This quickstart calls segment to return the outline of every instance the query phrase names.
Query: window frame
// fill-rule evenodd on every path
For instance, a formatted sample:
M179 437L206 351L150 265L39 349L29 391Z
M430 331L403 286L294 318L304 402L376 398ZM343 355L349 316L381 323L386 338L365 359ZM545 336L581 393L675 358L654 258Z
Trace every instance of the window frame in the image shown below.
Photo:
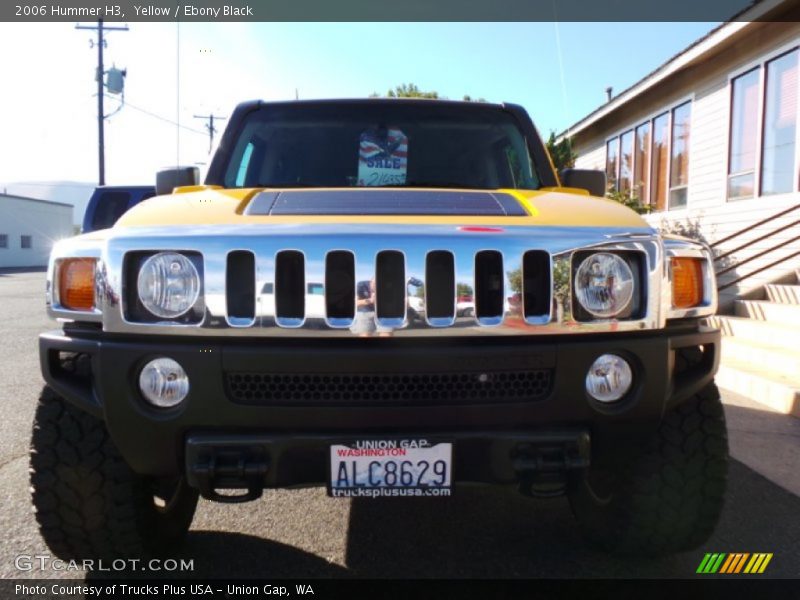
M615 135L610 137L606 140L604 148L605 153L604 171L608 180L608 155L609 145L613 142L616 149L614 175L614 179L613 184L607 181L607 192L612 190L618 191L620 164L620 144L621 132L619 132Z
M665 213L670 212L677 212L688 209L690 204L691 168L687 166L687 182L684 186L687 190L687 201L685 206L670 208L669 203L672 160L672 138L673 110L687 103L691 104L689 120L690 135L689 142L689 165L691 165L691 150L693 137L691 133L694 129L695 109L695 91L676 98L672 101L632 121L627 121L625 126L617 129L612 133L605 137L605 155L604 168L607 163L607 155L608 143L617 138L617 184L613 189L618 192L618 187L621 158L621 136L625 133L632 130L634 134L634 156L635 154L636 130L645 123L650 123L650 143L647 169L648 185L648 197L645 202L641 197L643 205L651 206L651 212ZM654 120L664 114L667 114L667 169L665 177L667 186L665 208L657 211L652 200L654 190L652 172L654 153L655 130L653 126ZM635 174L635 155L631 171Z
M746 63L729 73L727 81L727 104L726 125L728 129L724 178L724 192L725 202L743 202L773 198L781 198L800 191L800 38L795 38L770 52ZM797 50L798 87L795 111L795 152L793 174L793 189L787 192L762 195L762 174L764 123L766 103L766 79L767 65L771 62ZM756 158L755 156L753 195L749 197L730 198L729 193L729 184L731 161L731 120L733 116L733 80L758 68L758 104L756 130Z
M653 156L653 120L646 120L641 122L633 128L634 135L633 142L634 147L633 151L634 155L633 163L632 167L633 171L633 189L637 187L636 176L636 169L637 161L636 156L638 152L639 130L646 125L647 127L649 141L647 145L647 157L646 164L643 171L643 179L647 180L646 184L647 192L647 205L652 206L651 198L652 188L652 181L651 172Z
M622 180L623 141L623 137L630 134L630 154L631 158L629 180L630 178L629 196L635 189L635 187L633 179L635 170L635 158L634 154L635 150L635 142L636 138L635 133L637 126L633 126L622 131L618 137L618 156L617 161L618 165L616 182L617 180L617 190L620 191L620 184Z
M728 89L727 144L725 180L725 194L726 202L731 201L737 202L743 200L752 199L745 197L732 198L729 193L731 177L736 177L750 173L750 171L740 171L734 174L730 172L732 163L732 127L734 91L734 81L758 69L758 77L756 93L757 99L756 129L755 134L756 144L753 170L753 184L754 192L752 198L758 197L758 183L760 176L760 154L759 150L761 135L761 116L763 100L762 95L764 71L758 64L728 78Z
M669 122L668 137L669 141L668 150L667 188L666 207L666 211L673 211L682 210L688 208L689 202L690 166L692 154L691 149L694 109L693 100L674 104L669 110ZM674 115L676 110L686 105L689 104L689 117L688 121L689 131L689 136L687 144L688 159L686 165L686 183L682 185L672 186L673 148ZM686 189L686 201L684 205L675 207L671 207L672 190Z

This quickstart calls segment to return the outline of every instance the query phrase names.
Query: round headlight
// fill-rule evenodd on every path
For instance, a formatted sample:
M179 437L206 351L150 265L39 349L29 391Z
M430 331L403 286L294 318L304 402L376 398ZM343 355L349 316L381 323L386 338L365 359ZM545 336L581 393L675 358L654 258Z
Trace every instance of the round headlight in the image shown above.
M188 377L181 365L172 359L163 357L152 360L147 363L140 373L139 382L140 389L146 400L156 407L169 408L176 406L186 397L189 391L189 382Z
M147 310L157 317L170 319L178 317L186 313L196 302L199 296L200 286L200 280L197 270L191 261L182 254L171 252L161 252L150 257L144 262L139 273L137 286L139 298Z
M604 354L597 358L588 371L585 384L587 392L595 399L601 402L606 403L617 401L625 395L630 388L633 380L632 371L629 364L620 356L612 354Z
M617 315L627 308L632 299L634 283L632 271L626 262L617 255L609 253L598 253L588 256L578 267L575 278L575 291L577 299L585 310L596 317L608 318Z

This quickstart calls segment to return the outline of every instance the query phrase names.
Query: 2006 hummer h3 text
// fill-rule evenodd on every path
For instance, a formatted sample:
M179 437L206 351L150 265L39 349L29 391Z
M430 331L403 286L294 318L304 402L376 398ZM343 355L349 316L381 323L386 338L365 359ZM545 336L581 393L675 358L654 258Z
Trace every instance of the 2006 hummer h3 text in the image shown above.
M715 284L709 248L691 240L661 236L632 210L604 198L605 174L575 169L556 175L541 139L525 111L516 105L418 100L367 100L241 104L232 115L202 186L190 169L160 173L159 195L132 208L113 227L57 243L50 260L47 294L48 310L63 329L40 337L41 365L46 384L37 409L30 456L33 499L43 538L62 557L138 555L163 552L186 534L199 496L228 503L257 499L265 488L326 485L331 496L449 496L460 483L513 484L534 497L565 494L588 541L613 552L663 554L696 547L710 537L722 507L728 466L724 415L714 381L721 336L702 321L716 310Z

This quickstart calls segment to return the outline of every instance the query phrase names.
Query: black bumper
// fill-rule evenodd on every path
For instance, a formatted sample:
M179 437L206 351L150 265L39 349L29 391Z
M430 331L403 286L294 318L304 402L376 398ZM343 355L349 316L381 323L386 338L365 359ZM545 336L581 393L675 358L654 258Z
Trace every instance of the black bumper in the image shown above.
M104 419L114 441L132 468L143 474L168 475L186 471L188 449L190 467L210 446L232 444L250 448L266 466L261 478L267 487L324 483L327 446L333 442L380 436L427 436L454 440L454 458L459 481L510 482L518 472L519 460L547 460L549 449L561 447L573 466L582 466L589 438L593 449L612 446L619 437L651 434L665 411L686 399L712 380L719 362L720 331L692 325L683 328L630 334L582 335L507 340L499 338L400 340L370 339L346 340L313 340L166 339L159 337L114 337L98 332L51 333L40 336L41 367L46 382L71 403ZM164 411L149 406L138 391L138 374L145 362L160 355L178 360L190 378L190 393L178 408ZM600 353L615 352L628 360L634 370L634 384L627 396L613 406L600 406L584 390L585 373ZM61 368L63 353L79 353L91 356L91 373L83 376ZM675 375L675 352L681 348L703 347L702 358L690 368ZM449 388L453 381L461 381L464 399L428 390ZM244 374L264 374L246 387L231 386L231 373L242 386ZM474 388L483 381L490 389L508 388L501 398ZM536 380L533 389L515 381L526 377ZM417 386L400 388L404 376Z

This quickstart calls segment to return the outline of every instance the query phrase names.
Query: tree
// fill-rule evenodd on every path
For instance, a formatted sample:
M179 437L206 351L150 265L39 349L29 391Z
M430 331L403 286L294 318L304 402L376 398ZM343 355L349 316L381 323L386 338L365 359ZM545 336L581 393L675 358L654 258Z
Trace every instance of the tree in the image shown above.
M388 91L386 95L387 97L396 98L420 98L439 99L438 91L423 92L416 84L410 83L406 84L404 83Z
M437 91L422 91L415 83L404 83L396 86L392 89L388 90L384 97L395 98L416 98L439 99L448 99L439 95ZM487 102L481 97L474 99L469 95L464 95L463 100L469 102ZM380 93L374 92L369 97L381 97Z
M574 167L577 156L572 149L570 138L564 138L559 142L556 141L555 132L551 132L546 144L547 148L557 173L564 169Z

